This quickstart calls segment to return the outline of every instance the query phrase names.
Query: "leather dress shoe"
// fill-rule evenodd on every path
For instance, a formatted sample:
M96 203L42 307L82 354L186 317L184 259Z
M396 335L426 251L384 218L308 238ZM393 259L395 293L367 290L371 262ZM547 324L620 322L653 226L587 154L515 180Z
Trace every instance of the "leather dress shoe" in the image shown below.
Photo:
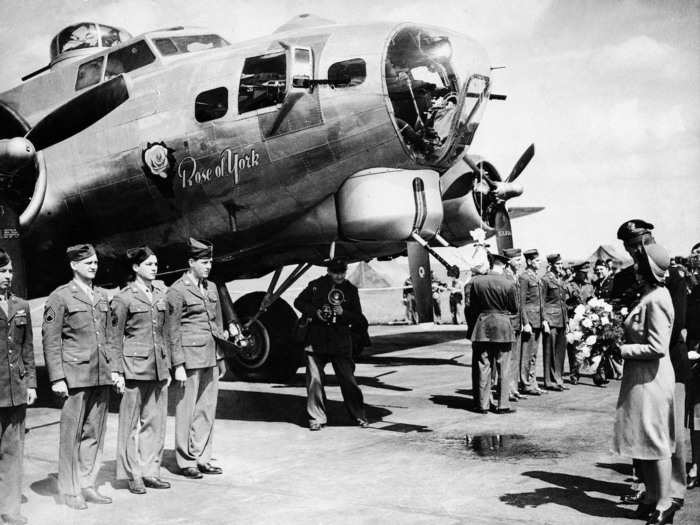
M524 390L524 392L522 393L529 395L538 396L542 395L540 391L536 389L531 389L533 390Z
M519 398L514 395L510 395L509 397L509 401L512 402L518 402L519 400Z
M128 487L130 492L134 494L146 494L146 489L144 483L141 479L137 479L133 480L129 479L128 482Z
M201 472L197 468L191 467L188 467L181 469L181 475L188 478L195 479L199 479L203 477Z
M82 496L64 495L63 498L64 504L70 508L77 510L84 510L88 508L87 504Z
M563 387L559 385L552 385L554 386L550 386L546 387L547 390L552 391L563 391Z
M321 423L313 422L310 423L309 424L309 430L312 431L319 431L323 428Z
M169 482L162 480L157 477L143 477L143 482L146 487L156 489L168 489L172 486Z
M3 523L11 525L25 525L28 521L27 517L20 515L14 515L2 514L0 517Z
M673 519L675 514L679 507L672 503L666 510L660 511L655 509L647 521L647 525L664 525L673 523Z
M95 487L87 487L82 489L82 494L86 502L98 504L108 504L112 503L112 499L99 493Z
M357 421L357 425L362 428L369 428L369 423L368 421L364 419L361 419Z
M489 413L489 410L487 409L478 408L477 407L476 412L480 414L485 414Z
M517 409L513 408L497 408L495 411L495 413L500 414L504 414L515 413Z
M561 385L559 385L561 390L570 390L570 387L567 386L563 384Z
M207 463L203 465L198 465L198 468L201 473L214 475L221 474L223 473L223 469L217 466L215 466L210 463Z

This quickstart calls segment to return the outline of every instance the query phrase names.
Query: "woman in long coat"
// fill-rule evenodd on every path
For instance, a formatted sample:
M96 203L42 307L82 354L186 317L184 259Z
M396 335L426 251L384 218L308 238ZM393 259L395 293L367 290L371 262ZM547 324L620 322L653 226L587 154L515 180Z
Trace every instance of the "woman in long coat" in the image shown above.
M670 263L670 259L665 249L658 244L644 246L644 252L637 262L637 279L644 286L641 300L631 311L624 322L626 343L621 346L621 355L624 359L624 369L617 406L614 433L614 451L621 455L633 458L640 462L646 487L646 498L637 511L638 518L649 518L649 524L666 523L671 520L676 509L670 499L671 456L675 449L674 398L675 375L669 355L669 348L674 315L673 305L669 292L663 285L664 274Z

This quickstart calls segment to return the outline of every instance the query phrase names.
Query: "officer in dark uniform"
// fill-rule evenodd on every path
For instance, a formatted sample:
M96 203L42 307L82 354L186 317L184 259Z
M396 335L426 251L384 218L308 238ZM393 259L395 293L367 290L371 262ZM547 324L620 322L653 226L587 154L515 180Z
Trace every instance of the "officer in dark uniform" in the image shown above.
M566 306L567 294L566 284L562 279L562 271L563 263L559 254L552 254L547 257L549 268L541 280L543 300L543 354L544 384L546 389L558 391L569 389L563 383L563 371L566 352L566 330L568 319Z
M81 244L67 248L67 254L74 277L72 281L59 287L50 294L45 305L42 329L43 349L52 391L64 400L60 424L58 486L66 505L77 510L87 509L86 502L101 504L111 503L111 498L101 495L94 486L100 466L106 423L110 385L122 388L121 377L111 372L110 354L107 336L110 327L109 304L106 291L92 285L98 266L98 259L92 244Z
M497 254L489 254L491 270L488 274L474 277L470 291L470 315L468 337L472 342L472 351L478 355L478 385L472 385L478 411L482 413L488 412L491 402L492 369L497 367L499 379L497 394L498 400L495 409L496 413L505 413L514 412L509 403L510 384L509 363L509 354L516 337L511 322L512 315L518 312L515 281L503 274L508 258Z
M602 260L598 259L595 263L594 268L594 272L597 278L594 287L594 296L607 302L611 299L613 281L613 276L609 269L607 264Z
M20 514L21 493L23 465L26 407L33 404L36 399L36 379L33 347L32 324L28 302L12 294L11 289L13 274L12 262L5 250L0 249L0 520L5 523L19 525L26 523L27 519Z
M567 284L568 293L567 300L567 311L569 318L573 317L575 308L580 305L584 305L595 295L594 287L588 282L588 273L590 269L590 263L587 261L573 266L574 275L572 281ZM579 372L580 364L576 356L577 352L575 344L567 343L567 351L570 373L570 380L571 384L577 384L579 380Z
M623 242L625 249L633 259L633 264L621 270L614 276L611 294L611 298L614 307L619 308L625 307L629 309L637 303L641 296L641 289L636 277L635 267L638 259L643 253L643 246L655 243L652 233L653 225L641 219L633 219L623 223L617 230L617 238Z
M227 339L228 335L223 328L222 310L216 285L207 280L212 266L213 248L210 243L190 238L188 244L189 270L167 290L166 297L168 308L166 327L167 340L170 347L175 380L180 388L176 408L175 454L178 466L185 477L199 479L203 474L222 474L222 468L211 464L213 433L218 394L218 380L226 371L225 361L216 339ZM239 328L232 322L228 332L236 335Z
M327 423L324 388L324 367L330 361L340 386L346 408L354 421L361 427L368 427L364 409L363 396L354 376L355 365L352 359L351 325L360 322L362 314L358 291L354 285L346 280L347 264L340 259L334 259L329 262L327 274L310 282L293 303L303 316L311 320L307 335L306 361L307 409L310 430L317 431Z
M540 395L543 391L538 388L535 368L542 327L543 306L540 280L537 274L540 264L539 252L535 249L531 249L524 252L526 268L518 278L519 286L519 310L522 316L522 329L521 333L522 345L520 380L522 393L533 395Z
M523 314L520 308L520 295L519 276L524 267L524 258L520 249L512 248L503 250L503 254L508 260L503 273L512 280L516 286L516 296L518 299L518 312L511 317L512 326L515 333L515 340L513 344L509 355L510 363L510 376L511 382L509 395L511 401L515 401L526 396L519 393L519 384L521 361L521 335Z
M170 382L170 352L164 340L164 329L167 307L165 299L166 289L162 284L154 282L158 269L157 257L148 246L128 250L126 255L133 274L133 280L114 297L111 303L112 328L110 336L110 344L114 358L112 362L114 371L125 377L125 387L120 406L117 451L117 479L128 479L130 492L144 495L147 487L159 489L169 488L171 484L160 479L160 467L164 445L167 415L167 389Z

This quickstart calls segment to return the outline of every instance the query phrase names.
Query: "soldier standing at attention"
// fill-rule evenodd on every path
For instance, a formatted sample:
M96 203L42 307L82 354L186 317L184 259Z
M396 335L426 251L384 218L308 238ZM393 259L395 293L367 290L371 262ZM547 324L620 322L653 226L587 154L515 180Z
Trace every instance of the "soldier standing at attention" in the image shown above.
M472 351L478 355L478 385L473 384L474 398L477 402L477 410L481 413L487 413L491 403L492 369L497 368L499 376L496 413L516 412L509 405L510 380L509 375L509 354L515 339L510 317L517 312L516 284L513 280L503 274L507 257L496 254L489 254L491 270L488 274L476 276L473 280L470 292L470 315L468 337L472 342Z
M26 407L33 404L36 399L36 379L33 347L32 324L28 302L12 294L11 289L13 274L12 262L6 252L0 248L0 521L7 524L20 525L27 523L27 518L20 514Z
M111 503L111 498L101 495L95 487L103 447L110 386L114 385L119 389L123 388L123 381L118 374L112 374L107 336L110 322L108 298L105 290L92 286L98 267L98 259L92 244L81 244L69 247L66 251L74 277L72 281L59 287L50 294L46 302L42 327L43 349L52 392L64 400L60 422L58 485L65 504L71 508L82 510L87 508L86 502L101 504Z
M511 317L511 322L513 327L515 340L512 346L509 356L510 360L509 375L511 382L509 394L511 402L527 396L520 395L518 387L520 375L521 359L521 346L522 312L520 308L520 299L519 277L524 265L524 258L520 249L511 248L503 250L503 254L508 260L504 270L504 275L511 279L514 283L516 287L516 296L518 299L518 312Z
M330 361L340 386L346 408L356 424L364 428L368 426L364 409L363 396L354 376L355 366L352 357L351 325L360 322L362 314L358 291L354 285L345 279L348 264L338 259L334 259L329 262L327 274L309 283L294 302L294 306L306 317L311 319L307 336L306 360L307 406L310 431L318 431L327 421L324 388L324 367Z
M569 318L573 317L575 308L579 305L584 305L595 295L593 286L588 281L588 273L590 266L590 262L584 262L573 266L574 273L574 277L572 281L568 283L568 287L567 310ZM567 351L570 373L570 384L577 384L579 381L579 372L580 364L576 356L577 351L575 345L571 343L567 343Z
M549 268L547 272L541 279L543 300L543 353L544 383L546 389L560 391L569 389L563 383L563 371L566 352L566 328L568 321L566 306L567 292L566 284L563 280L563 263L559 254L552 254L547 257Z
M540 281L537 273L541 262L538 251L534 248L524 252L526 268L518 278L519 286L519 307L522 314L522 329L521 333L522 345L520 380L522 394L540 395L544 392L537 385L535 366L537 357L537 353L540 342L542 323L542 297Z
M190 269L167 290L168 317L166 325L167 339L170 346L175 379L180 388L176 409L175 451L177 463L184 477L199 479L203 474L221 474L223 469L210 463L212 452L213 431L218 395L218 381L226 371L225 363L216 339L225 339L229 336L223 329L222 311L218 291L213 283L207 280L212 266L213 249L211 244L190 238L188 245ZM238 333L236 323L231 323L229 329Z
M117 479L128 479L130 493L145 494L146 488L167 489L171 484L160 479L160 466L164 447L167 413L167 389L170 382L170 353L163 336L166 315L165 286L154 283L158 268L157 257L148 246L128 250L126 255L133 274L133 281L112 299L111 306L112 327L110 341L113 370L125 378L125 386L119 412L117 455Z

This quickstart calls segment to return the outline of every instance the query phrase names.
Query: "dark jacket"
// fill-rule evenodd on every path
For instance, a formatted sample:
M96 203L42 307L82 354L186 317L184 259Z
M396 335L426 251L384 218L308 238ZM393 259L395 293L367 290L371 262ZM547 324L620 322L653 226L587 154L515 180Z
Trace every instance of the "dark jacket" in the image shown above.
M311 345L314 352L325 354L350 356L352 352L352 343L351 326L360 323L362 319L362 311L357 289L353 284L346 280L336 285L328 274L310 282L294 302L294 306L300 311L303 316L311 320L309 326L306 343ZM335 322L319 320L316 311L330 304L329 293L334 289L340 290L342 294L342 302L343 314L337 317Z
M107 339L110 326L109 305L106 291L94 286L94 303L74 281L59 287L50 294L45 305L42 329L43 350L50 381L65 380L69 388L76 388L112 385L109 344Z
M521 308L521 304L520 283L519 276L514 273L513 271L508 268L505 268L504 275L514 282L516 289L516 296L517 300L516 302L518 313L511 315L511 321L513 328L516 332L520 332L522 328L523 322L523 313Z
M113 298L111 305L112 327L110 337L110 345L114 358L112 362L113 370L124 374L126 380L165 380L169 376L170 362L170 353L164 339L164 331L167 309L165 297L166 288L160 284L153 285L152 302L140 287L132 282Z
M549 270L541 279L543 299L543 321L547 321L550 327L557 328L562 328L566 326L568 321L566 303L568 293L566 283Z
M36 378L33 347L32 324L28 302L11 294L7 302L8 308L7 316L0 308L0 407L19 406L27 403L27 388L36 388Z
M522 313L522 322L523 326L530 324L533 329L537 329L541 328L543 309L542 293L540 281L535 272L529 269L522 272L518 278L519 286L519 298L520 310Z
M474 342L510 343L515 341L515 334L511 322L511 315L516 314L518 310L515 284L511 278L504 275L491 272L487 274L474 277L470 291L470 301L468 338Z
M611 300L613 285L614 280L612 275L608 275L607 277L603 279L596 282L594 288L596 297L603 300L607 302Z
M688 349L686 343L682 340L681 333L682 329L686 326L688 300L690 284L688 274L688 270L682 266L676 266L669 267L669 275L665 282L671 296L674 310L674 323L672 329L669 353L675 374L676 382L680 383L684 383L690 379L690 362L687 355Z
M637 280L634 264L619 271L613 278L613 282L610 297L614 308L618 310L625 307L631 310L641 299L643 290L641 285Z
M168 312L166 320L166 339L170 349L173 368L182 364L188 369L196 369L214 367L223 356L215 338L224 339L222 314L218 291L212 282L204 280L205 293L201 291L189 274L186 273L167 290L166 297Z

